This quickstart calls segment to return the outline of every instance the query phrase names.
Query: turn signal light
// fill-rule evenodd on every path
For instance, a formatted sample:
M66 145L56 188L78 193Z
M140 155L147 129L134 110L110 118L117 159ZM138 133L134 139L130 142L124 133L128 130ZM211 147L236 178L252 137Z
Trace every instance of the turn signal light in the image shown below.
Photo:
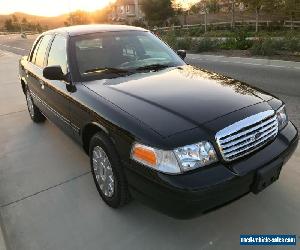
M147 165L156 166L157 164L157 160L155 152L150 148L140 144L135 144L132 151L132 158L140 162L142 162L146 164Z

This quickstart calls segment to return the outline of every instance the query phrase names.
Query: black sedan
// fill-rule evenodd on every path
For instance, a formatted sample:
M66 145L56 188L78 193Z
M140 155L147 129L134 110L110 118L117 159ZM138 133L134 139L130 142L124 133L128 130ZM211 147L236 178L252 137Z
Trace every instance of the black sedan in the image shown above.
M62 28L43 33L35 42L29 55L21 59L19 66L22 89L26 97L30 117L35 122L43 122L46 117L58 126L79 143L90 157L91 169L96 186L103 200L110 206L116 208L126 204L132 196L174 217L189 217L206 212L236 199L249 192L259 192L278 179L283 165L290 157L298 144L298 131L288 119L285 107L282 101L269 94L238 81L215 73L189 66L184 62L185 51L175 52L157 37L145 29L127 26L103 25L88 25Z

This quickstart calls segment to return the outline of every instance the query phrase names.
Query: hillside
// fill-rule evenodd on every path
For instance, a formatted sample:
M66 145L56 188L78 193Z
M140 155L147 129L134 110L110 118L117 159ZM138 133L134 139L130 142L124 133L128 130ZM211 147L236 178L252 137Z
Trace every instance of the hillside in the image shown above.
M39 23L43 26L47 26L50 28L54 28L58 27L63 26L68 16L68 14L52 17L47 17L32 15L18 12L7 15L0 15L0 29L3 28L5 20L6 20L13 17L11 16L14 15L20 20L21 20L25 17L29 23Z

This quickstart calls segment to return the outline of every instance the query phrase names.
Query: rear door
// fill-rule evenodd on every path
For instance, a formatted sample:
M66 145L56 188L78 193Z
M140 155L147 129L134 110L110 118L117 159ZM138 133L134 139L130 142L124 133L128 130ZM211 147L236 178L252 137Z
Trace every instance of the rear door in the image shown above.
M52 35L44 35L39 39L30 55L29 59L29 63L27 64L27 68L25 69L26 75L26 79L27 83L35 104L36 104L43 113L47 115L47 109L45 105L45 96L43 82L43 70L45 62L45 57L49 46L52 39Z

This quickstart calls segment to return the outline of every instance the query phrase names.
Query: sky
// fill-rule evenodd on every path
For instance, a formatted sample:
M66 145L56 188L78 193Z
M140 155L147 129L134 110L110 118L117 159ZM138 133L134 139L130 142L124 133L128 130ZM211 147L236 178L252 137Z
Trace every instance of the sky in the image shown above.
M54 16L62 14L79 9L89 11L99 9L103 7L108 4L111 0L69 0L0 0L0 14L9 14L15 12L20 12L37 15L44 16Z
M21 12L35 15L46 16L55 16L79 9L90 11L102 8L103 7L114 1L115 0L55 0L0 0L0 14L9 14L15 12ZM190 3L198 0L177 0L186 5Z

